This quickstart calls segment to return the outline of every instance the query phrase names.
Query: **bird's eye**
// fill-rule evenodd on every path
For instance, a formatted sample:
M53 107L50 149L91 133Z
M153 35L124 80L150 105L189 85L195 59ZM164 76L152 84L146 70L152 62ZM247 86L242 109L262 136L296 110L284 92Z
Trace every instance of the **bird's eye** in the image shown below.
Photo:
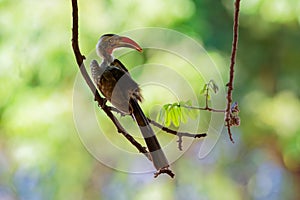
M109 39L109 43L113 43L113 39Z

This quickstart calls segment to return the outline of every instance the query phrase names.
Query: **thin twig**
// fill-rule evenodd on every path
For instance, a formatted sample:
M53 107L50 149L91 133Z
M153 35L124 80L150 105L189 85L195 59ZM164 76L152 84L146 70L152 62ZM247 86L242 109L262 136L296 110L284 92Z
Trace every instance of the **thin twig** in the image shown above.
M234 23L233 30L233 39L232 46L231 59L230 68L229 81L226 86L228 87L227 96L227 105L225 115L225 120L229 136L231 141L234 143L234 141L232 137L230 121L231 117L231 111L232 95L233 89L234 73L234 69L236 57L237 48L238 38L238 26L239 16L240 0L236 0L235 3Z
M206 110L213 111L210 109L208 109L208 105L209 91L209 85L211 80L206 84L206 88L205 101L205 108L203 109L199 109L202 110ZM194 109L193 107L192 109Z
M204 133L198 134L193 134L186 132L181 132L170 129L149 118L146 119L150 122L148 123L150 123L164 131L173 135L181 136L185 137L189 137L198 138L204 137L208 134ZM110 110L119 114L122 116L125 116L125 114L120 111L116 108L111 106L107 106Z
M182 141L182 136L178 136L178 141L177 139L178 144L178 148L181 152L183 150L182 147L183 139Z
M164 131L171 134L178 136L186 137L199 138L207 136L207 134L205 133L197 134L193 134L186 132L179 132L168 128L163 126L163 125L160 124L155 121L148 118L147 118L150 123Z
M178 148L181 152L182 150L182 137L187 137L198 138L205 137L208 135L205 133L197 134L193 134L185 132L181 132L170 129L160 124L155 121L148 118L147 118L150 123L164 131L171 134L178 136Z
M193 134L185 132L181 132L170 129L149 118L146 119L153 125L159 128L167 133L178 136L179 138L177 142L178 142L178 147L182 152L182 137L187 137L198 138L205 137L208 135L205 133L197 134ZM119 114L122 116L125 116L125 114L118 110L118 109L114 107L108 106L108 107L110 110Z
M188 108L189 109L202 110L206 110L212 112L221 112L225 113L225 110L214 109L207 106L203 107L199 107L191 106L181 105L181 107Z
M221 112L225 113L225 110L216 109L209 107L208 103L209 99L209 90L211 86L212 83L214 86L213 80L211 80L206 84L205 85L205 95L204 93L205 99L205 107L187 106L189 105L180 105L180 106L188 109L201 110L206 110L212 112Z

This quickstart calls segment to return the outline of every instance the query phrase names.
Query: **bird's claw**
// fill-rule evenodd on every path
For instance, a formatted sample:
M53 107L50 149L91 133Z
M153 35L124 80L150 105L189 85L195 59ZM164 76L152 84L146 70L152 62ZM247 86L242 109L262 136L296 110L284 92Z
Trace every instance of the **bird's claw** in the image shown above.
M161 168L156 172L154 174L154 178L157 178L159 175L164 173L167 174L172 178L174 178L175 174L171 171L173 170L171 170L167 167L169 166Z
M119 114L120 114L121 117L123 117L127 115L116 108L114 107L109 107L110 110L115 112Z
M103 109L106 105L107 99L105 98L104 97L102 103L99 102L98 105L100 107ZM95 98L95 100L96 100L96 99Z

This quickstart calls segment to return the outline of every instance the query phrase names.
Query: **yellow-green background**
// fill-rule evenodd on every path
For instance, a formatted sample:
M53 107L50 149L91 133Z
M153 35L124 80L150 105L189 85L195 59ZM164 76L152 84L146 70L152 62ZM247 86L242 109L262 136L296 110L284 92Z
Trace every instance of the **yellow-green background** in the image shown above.
M74 124L72 105L73 84L78 70L71 47L71 1L0 0L0 199L132 199L179 199L273 199L299 199L300 181L300 79L300 2L296 0L245 0L241 2L240 32L235 81L234 99L240 103L242 126L232 129L236 144L231 144L224 130L214 150L203 160L198 159L196 150L185 155L171 166L176 174L176 179L171 179L164 175L154 180L152 174L137 175L118 172L103 165L93 158L84 147L79 138ZM93 49L98 38L102 33L113 32L117 33L141 27L156 26L177 30L201 42L216 61L226 82L229 63L232 37L233 2L229 0L163 0L109 0L88 0L79 2L80 20L80 46L84 55ZM116 133L112 126L111 132ZM121 141L125 139L119 135Z

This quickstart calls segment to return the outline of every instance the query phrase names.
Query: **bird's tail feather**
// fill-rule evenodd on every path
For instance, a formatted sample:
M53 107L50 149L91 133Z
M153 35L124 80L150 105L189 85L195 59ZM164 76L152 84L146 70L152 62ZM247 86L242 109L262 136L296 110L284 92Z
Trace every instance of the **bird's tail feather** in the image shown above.
M137 123L138 124L147 146L151 156L154 165L157 170L168 167L170 165L169 164L165 155L162 149L161 148L159 143L155 135L153 130L150 125L147 119L138 103L135 99L130 99L130 104L132 108L132 112L135 119Z

